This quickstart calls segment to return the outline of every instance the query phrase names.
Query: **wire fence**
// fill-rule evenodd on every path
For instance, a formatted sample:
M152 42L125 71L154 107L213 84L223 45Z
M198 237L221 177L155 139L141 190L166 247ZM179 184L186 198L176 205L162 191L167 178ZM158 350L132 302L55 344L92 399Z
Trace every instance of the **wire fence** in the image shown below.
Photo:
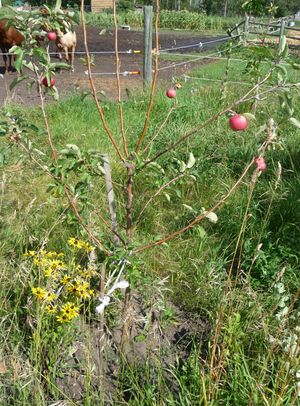
M241 38L241 34L238 30L246 22L244 21L237 25L236 25L234 29L228 32L229 36L214 39L206 41L201 41L174 46L157 50L153 49L152 53L164 56L167 55L180 56L189 59L184 61L174 62L162 67L158 68L158 71L163 71L176 68L181 66L198 62L205 59L220 60L225 60L228 58L220 56L221 52L226 52L231 49L231 50L240 46L239 42L236 44L224 49L215 51L212 53L207 55L203 55L196 56L196 52L203 52L207 46L210 46L214 44L227 43L235 39ZM92 72L92 76L114 76L119 75L123 77L132 76L140 76L142 72L139 68L132 70L126 70L119 72L115 71L107 72ZM143 54L143 51L138 49L119 50L118 55L130 55L134 56ZM90 55L115 55L116 51L114 50L102 51L98 50L89 52ZM247 59L231 58L231 61L247 62ZM194 54L186 54L185 49L195 49ZM86 51L76 51L74 55L86 55ZM49 55L55 55L59 52L49 52ZM0 53L1 56L11 55L8 53ZM233 31L237 30L237 35L232 35ZM84 71L84 75L88 75L88 71ZM201 78L203 80L214 80L207 78L207 79ZM178 53L180 50L184 51L183 52ZM234 82L238 84L243 82ZM278 27L278 25L274 25L274 27Z
M221 38L204 42L200 42L196 44L190 44L177 47L173 48L166 48L162 50L159 50L159 55L168 55L166 54L175 55L167 51L172 50L185 49L195 47L201 44L201 50L208 44L219 43L220 41L227 42L233 38L225 37ZM194 59L186 61L175 63L170 64L170 65L159 68L158 71L175 68L184 64L196 62L202 59L209 58L219 54L221 52L216 50L213 54L207 55L202 55L195 57L193 54ZM92 72L92 76L105 76L109 75L113 76L118 74L114 71L115 72ZM119 72L119 76L127 76L139 74L142 72L138 71L125 71L123 72ZM230 48L234 48L240 45L236 45ZM226 52L229 48L221 51ZM181 53L180 56L185 56L185 54ZM87 75L88 73L86 70L85 74Z
M207 45L220 42L224 42L228 41L229 37L227 35L226 37L218 38L213 40L201 42L202 41L192 44L186 44L174 47L159 49L159 53L164 53L177 50L184 49L193 48L197 48L200 50ZM122 55L142 55L144 50L127 49L129 50L122 50L118 51L118 54ZM109 54L113 55L117 54L115 50L109 50L107 51L90 51L90 54L97 55L109 55ZM77 55L84 55L87 53L84 51L75 51L74 54ZM49 52L49 55L56 55L58 52ZM0 55L11 55L11 53L0 53ZM153 53L157 53L155 49L153 49ZM239 37L237 36L233 36L232 39Z

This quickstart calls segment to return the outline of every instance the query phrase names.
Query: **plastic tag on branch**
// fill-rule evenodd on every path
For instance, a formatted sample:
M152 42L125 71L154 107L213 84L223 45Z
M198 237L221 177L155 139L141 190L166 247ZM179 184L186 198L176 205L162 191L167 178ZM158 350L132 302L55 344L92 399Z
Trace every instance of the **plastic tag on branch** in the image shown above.
M107 294L107 295L111 295L116 289L125 289L129 287L129 283L125 280L121 281L117 283L111 288Z
M105 308L110 302L110 297L105 295L103 299L99 299L103 302L98 306L96 307L95 311L99 314L103 313Z

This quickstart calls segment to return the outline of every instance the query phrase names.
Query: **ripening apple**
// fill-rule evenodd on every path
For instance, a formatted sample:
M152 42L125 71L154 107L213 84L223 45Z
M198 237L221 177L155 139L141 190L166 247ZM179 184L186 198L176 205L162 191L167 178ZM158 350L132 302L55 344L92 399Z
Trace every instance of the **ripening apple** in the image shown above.
M257 168L258 169L263 172L265 172L267 168L267 167L266 163L263 157L259 157L255 159L255 163Z
M229 118L229 124L232 130L235 131L241 131L245 130L248 126L248 122L246 118L242 115L236 114Z
M48 84L48 82L47 77L44 77L41 82L45 87L53 87L55 85L56 81L55 77L52 77L50 81L50 84Z
M166 93L167 97L170 98L176 98L176 89L172 88L171 88L167 90Z
M56 41L57 37L57 34L56 33L52 31L53 32L48 32L47 36L49 41Z

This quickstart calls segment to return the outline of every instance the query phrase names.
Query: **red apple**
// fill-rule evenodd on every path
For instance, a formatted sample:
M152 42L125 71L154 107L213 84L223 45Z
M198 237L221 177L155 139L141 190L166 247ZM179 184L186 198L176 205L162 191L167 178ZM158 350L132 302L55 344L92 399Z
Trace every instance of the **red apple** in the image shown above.
M243 116L238 114L236 114L229 118L229 124L232 130L235 131L241 131L245 130L248 126L248 122L246 118L246 117Z
M267 168L267 167L266 163L263 157L259 157L255 159L255 163L257 168L258 169L263 172L265 172Z
M166 93L167 97L170 98L176 98L176 89L172 88L171 88L167 90Z
M57 34L54 32L48 32L47 36L49 41L56 41L57 37Z
M55 85L56 81L55 77L52 77L50 83L50 85L49 85L46 77L44 77L41 82L45 87L53 87Z

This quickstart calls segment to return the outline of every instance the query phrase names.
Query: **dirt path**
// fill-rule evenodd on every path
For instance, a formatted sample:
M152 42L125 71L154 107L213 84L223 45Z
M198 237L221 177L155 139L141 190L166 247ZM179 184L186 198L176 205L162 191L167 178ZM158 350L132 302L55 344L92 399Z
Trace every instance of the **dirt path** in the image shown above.
M107 73L114 73L116 68L115 57L113 54L94 54L94 59L93 76L97 90L102 91L110 98L116 98L116 83L114 75L107 75ZM85 73L86 67L80 58L84 57L84 55L76 55L75 62L75 72L69 72L65 71L57 75L57 79L56 84L61 95L69 93L75 88L84 90L89 89L88 77ZM17 75L16 71L0 76L0 106L11 100L24 104L33 104L38 103L38 97L34 88L29 94L25 84L21 84L12 91L9 90L9 84ZM160 49L175 47L191 44L199 44L199 42L206 42L212 40L212 37L205 37L189 32L173 31L171 32L160 32L159 38ZM106 32L102 35L99 35L100 29L93 27L88 27L88 43L90 52L105 52L114 50L114 34L111 30ZM143 43L143 31L119 31L119 51L138 50L142 49ZM134 54L120 54L121 66L121 71L138 71L142 72L143 66L143 59L142 55ZM183 64L179 66L163 70L159 74L159 80L171 82L172 77L181 75L200 63L208 63L208 60L202 60L196 63L189 63L187 57L187 63ZM129 87L132 90L142 90L142 79L141 75L135 75L133 76L121 76L121 83L122 91ZM77 31L78 39L78 43L76 52L84 52L84 47L82 30L79 26ZM175 51L179 53L195 51L197 50L197 46L194 48L187 48ZM205 45L204 50L216 48L221 42ZM160 67L169 66L176 63L164 60L160 62ZM3 64L0 58L0 74L3 73ZM106 75L99 75L99 73L106 73Z

